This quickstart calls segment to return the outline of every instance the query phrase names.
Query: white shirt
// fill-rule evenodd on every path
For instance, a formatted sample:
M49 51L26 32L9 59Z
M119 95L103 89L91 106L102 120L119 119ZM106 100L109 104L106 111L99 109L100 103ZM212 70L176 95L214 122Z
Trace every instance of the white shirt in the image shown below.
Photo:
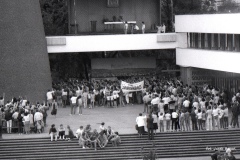
M178 116L179 115L175 112L172 113L172 118L177 118Z
M47 92L46 97L47 95L47 100L52 100L53 98L53 94L52 96L53 92L52 91L48 91L50 92Z
M43 114L40 112L36 112L34 115L34 121L39 121L43 119Z
M213 117L212 116L212 110L211 109L206 111L208 119L209 118Z
M228 117L228 108L226 108L222 111L224 112L224 117Z
M153 99L152 99L151 103L152 105L159 104L160 100L160 99L161 98L157 97Z
M183 102L184 107L189 107L190 101L186 100Z
M139 115L136 119L136 124L137 122L138 127L145 126L145 121L146 117L140 116Z
M27 100L22 100L22 106L26 106Z
M202 112L198 113L197 114L198 119L202 119Z
M77 97L73 97L75 96L71 97L71 100L72 104L76 104L77 100Z
M157 123L158 121L158 119L156 114L152 114L153 122L153 123Z
M165 97L162 99L164 102L164 104L168 104L170 100L170 97Z
M80 129L77 129L76 133L76 137L81 136L84 130L79 128Z
M213 113L212 111L213 116L218 116L219 110L217 109L213 109Z
M170 120L171 118L171 114L167 113L166 115L165 113L166 120Z
M197 111L199 107L199 103L198 102L194 102L193 105L193 107L196 107ZM184 100L184 102L185 102L185 101Z
M30 121L30 118L28 114L27 116L25 116L23 117L24 121Z

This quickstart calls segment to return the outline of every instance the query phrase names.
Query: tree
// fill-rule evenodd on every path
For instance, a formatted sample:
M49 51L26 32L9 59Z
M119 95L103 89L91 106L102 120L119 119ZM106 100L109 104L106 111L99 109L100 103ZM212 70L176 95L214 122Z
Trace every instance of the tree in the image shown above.
M46 35L63 35L67 33L68 23L67 14L68 16L67 9L67 1L65 0L40 0L40 4L42 12L42 15L45 32Z
M193 14L200 13L201 11L201 0L162 0L161 2L162 10L162 14L164 21L164 22L167 26L167 31L173 31L174 29L173 23L174 21L174 15L185 14Z
M234 13L239 12L239 5L233 0L224 0L222 4L219 8L218 12L221 13L230 13L228 12Z

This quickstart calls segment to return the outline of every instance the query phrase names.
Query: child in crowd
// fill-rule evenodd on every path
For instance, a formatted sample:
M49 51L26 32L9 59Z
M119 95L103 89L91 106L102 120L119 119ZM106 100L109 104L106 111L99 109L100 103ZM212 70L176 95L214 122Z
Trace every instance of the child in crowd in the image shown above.
M55 141L57 141L57 131L55 127L55 124L52 124L51 128L50 128L49 132L51 139L52 142L53 140L54 136L55 137Z
M59 136L59 139L65 139L65 127L64 129L63 124L60 124L60 128L59 126L58 130L59 135L58 133Z

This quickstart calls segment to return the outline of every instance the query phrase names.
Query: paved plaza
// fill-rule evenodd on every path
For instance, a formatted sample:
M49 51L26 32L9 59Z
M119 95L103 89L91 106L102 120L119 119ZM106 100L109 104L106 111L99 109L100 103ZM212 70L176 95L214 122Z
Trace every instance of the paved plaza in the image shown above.
M70 107L68 106L65 108L59 107L57 111L57 115L56 117L51 115L51 109L49 109L48 113L47 122L47 126L44 131L44 133L38 134L34 134L36 133L25 135L26 134L21 135L15 134L3 134L3 138L6 139L25 138L32 137L30 138L39 137L49 137L48 132L50 128L51 124L55 124L57 129L58 128L60 124L64 124L65 130L69 124L74 133L79 127L80 125L85 126L89 123L91 125L92 129L96 129L99 130L100 123L105 122L105 127L110 126L111 126L114 131L118 131L120 135L121 134L137 133L136 129L135 131L136 118L140 112L143 112L143 104L137 105L133 104L135 105L130 105L123 107L114 108L100 107L96 107L93 109L88 109L90 108L83 109L83 115L70 115Z

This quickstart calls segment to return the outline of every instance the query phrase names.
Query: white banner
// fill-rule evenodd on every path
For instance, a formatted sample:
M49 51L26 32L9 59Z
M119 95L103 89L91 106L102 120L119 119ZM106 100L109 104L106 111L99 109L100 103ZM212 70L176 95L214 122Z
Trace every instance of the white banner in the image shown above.
M139 91L143 90L144 85L144 81L138 82L139 83L134 83L130 84L132 83L126 83L128 82L121 81L121 88L123 92L132 92Z

